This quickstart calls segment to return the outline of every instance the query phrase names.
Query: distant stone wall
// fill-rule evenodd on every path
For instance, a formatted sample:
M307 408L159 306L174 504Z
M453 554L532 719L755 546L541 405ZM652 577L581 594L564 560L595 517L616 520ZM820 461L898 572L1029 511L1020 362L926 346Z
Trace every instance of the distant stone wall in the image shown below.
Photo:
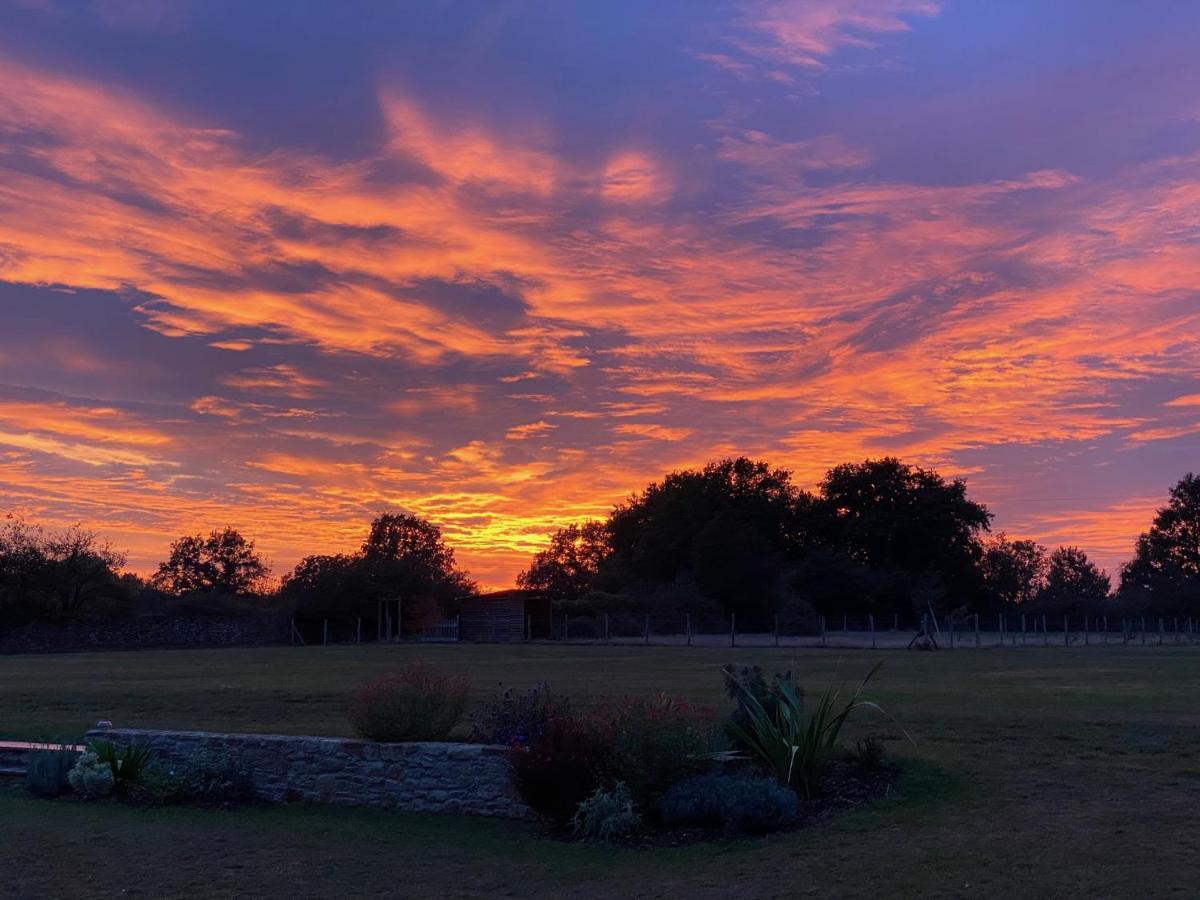
M271 802L301 801L377 807L408 811L470 814L508 818L532 818L534 814L516 792L506 748L464 743L380 743L336 738L126 729L102 729L89 732L88 739L107 739L122 747L132 743L148 746L168 761L185 761L203 749L237 758L249 773L258 798Z
M31 653L74 652L103 649L121 650L157 647L255 645L285 643L287 639L286 623L277 616L262 616L215 617L143 616L133 618L97 621L75 620L60 624L36 623L20 628L0 637L0 653Z

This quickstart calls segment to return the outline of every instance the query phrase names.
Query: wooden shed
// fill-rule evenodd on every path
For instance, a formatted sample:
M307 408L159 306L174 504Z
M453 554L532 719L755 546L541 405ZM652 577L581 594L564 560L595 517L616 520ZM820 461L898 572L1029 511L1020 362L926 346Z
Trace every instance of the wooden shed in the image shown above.
M513 589L462 598L459 622L459 639L465 641L488 642L513 642L525 640L528 632L531 639L545 639L551 637L551 601L549 596L539 591L531 590Z

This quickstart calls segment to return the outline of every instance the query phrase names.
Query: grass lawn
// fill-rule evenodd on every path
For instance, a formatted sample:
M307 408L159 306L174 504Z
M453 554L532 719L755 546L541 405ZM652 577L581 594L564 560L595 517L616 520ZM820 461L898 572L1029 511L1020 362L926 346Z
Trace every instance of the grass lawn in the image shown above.
M483 820L316 807L259 807L226 812L182 808L150 810L30 800L18 789L0 789L0 890L19 896L173 895L494 895L730 896L1136 896L1194 893L1193 842L1200 816L1200 650L1169 647L1026 648L928 653L800 650L496 645L241 649L0 657L0 739L76 735L102 716L118 725L327 734L347 733L342 700L349 689L412 658L468 676L481 697L500 687L547 681L585 703L610 694L670 691L724 709L717 669L725 660L793 670L803 684L817 689L837 675L856 681L878 657L886 663L871 693L911 731L917 746L894 740L889 747L907 762L899 796L826 825L764 840L668 851L601 850L542 840L529 826ZM885 722L864 717L849 736L868 730L896 731Z

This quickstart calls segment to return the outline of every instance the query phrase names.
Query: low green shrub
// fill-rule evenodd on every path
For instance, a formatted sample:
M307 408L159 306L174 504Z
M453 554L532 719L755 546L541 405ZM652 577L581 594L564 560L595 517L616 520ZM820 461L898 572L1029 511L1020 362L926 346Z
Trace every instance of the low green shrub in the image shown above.
M660 813L663 823L672 826L719 829L728 834L762 834L788 827L796 822L798 817L798 797L794 791L779 784L774 778L749 775L728 775L712 773L686 779L671 787L660 801Z
M115 782L111 766L106 762L101 760L94 750L90 749L80 755L68 776L69 783L73 790L83 798L89 800L99 799L108 796L114 792Z
M711 763L712 735L711 717L691 704L663 694L650 697L628 697L607 704L595 716L600 739L599 773L606 783L623 782L644 809L656 809L658 800L670 786L685 778L705 771Z
M131 785L137 783L141 778L153 756L151 748L130 744L122 750L110 741L97 740L90 743L89 748L101 762L109 766L113 779L113 790L119 796L123 796Z
M222 804L251 802L255 797L253 782L249 771L238 757L209 750L201 750L173 770L184 784L188 798L197 802Z
M609 844L616 838L628 837L641 826L641 817L636 811L633 797L623 782L617 782L611 790L598 789L580 804L572 820L573 830L576 836L588 842Z
M53 748L31 750L27 757L25 785L28 791L35 797L46 798L57 797L70 791L69 774L80 754L72 745L65 743Z
M525 746L543 734L549 722L557 718L568 717L571 713L570 703L566 698L553 693L548 684L543 683L526 691L518 692L508 689L499 697L480 706L473 714L471 739L480 743L505 745L514 748Z
M469 686L465 680L440 675L420 663L404 667L400 673L379 679L356 692L351 698L349 714L351 723L357 733L370 740L395 742L444 740L462 719L465 711Z

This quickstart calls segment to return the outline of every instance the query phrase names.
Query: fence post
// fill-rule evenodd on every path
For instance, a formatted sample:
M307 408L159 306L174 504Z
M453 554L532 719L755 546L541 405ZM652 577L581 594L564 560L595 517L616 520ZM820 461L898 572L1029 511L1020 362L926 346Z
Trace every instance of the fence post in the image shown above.
M1159 631L1159 636L1158 645L1162 646L1163 642L1164 632L1164 617L1159 617L1158 621Z
M1044 613L1041 618L1042 618L1042 625L1043 639L1044 647L1048 645L1047 617Z
M687 645L690 646L692 642L692 637L690 617L690 612L685 614L685 624Z
M649 644L650 626L650 617L647 613L645 617L644 634L644 642L647 646Z
M382 599L377 599L377 641L382 641L383 637L383 604Z
M295 641L296 629L294 620L294 616L289 619L290 628L289 633L289 643L294 645Z
M1002 648L1004 641L1004 619L1003 614L999 614L998 617L999 644Z
M951 615L948 622L949 630L949 649L954 649L955 619L953 615Z
M356 634L356 643L361 643L362 637L362 617L358 615L357 619Z
M779 645L779 618L778 614L775 614L774 619L774 644L777 648Z
M1108 622L1107 615L1102 616L1103 628L1103 643L1106 645L1108 642Z
M848 616L844 612L843 619L843 632L846 632L848 629Z
M1069 646L1069 625L1068 618L1065 614L1063 618L1064 636L1064 646Z
M1144 646L1146 642L1146 631L1145 618L1143 615L1141 618L1141 644Z
M328 620L327 618L323 620L323 645L328 645Z
M1090 644L1089 635L1089 619L1086 614L1084 617L1084 641L1086 647Z
M876 649L875 623L873 614L869 614L868 618L869 622L869 627L871 638L871 643L872 649Z
M898 624L898 613L894 613L893 620L893 631L899 631Z
M610 639L609 620L609 616L607 612L604 615L604 632L605 640L607 643Z
M454 639L456 642L461 640L461 613L456 615L455 622L455 628Z
M1180 643L1179 622L1178 617L1174 617L1174 625L1175 643Z
M564 641L569 643L569 614L564 614Z
M824 615L819 616L820 627L821 647L827 647L826 636L826 619Z
M403 638L402 621L402 599L398 596L396 599L396 637L397 641L401 641Z
M1027 644L1027 639L1026 616L1024 612L1021 615L1021 641L1023 647Z
M526 619L526 641L532 641L532 616L527 614Z
M975 647L979 648L980 644L979 614L977 612L974 616Z
M736 647L736 614L731 612L731 647Z
M1129 636L1128 621L1126 617L1122 617L1121 624L1122 622L1123 645L1128 645Z

